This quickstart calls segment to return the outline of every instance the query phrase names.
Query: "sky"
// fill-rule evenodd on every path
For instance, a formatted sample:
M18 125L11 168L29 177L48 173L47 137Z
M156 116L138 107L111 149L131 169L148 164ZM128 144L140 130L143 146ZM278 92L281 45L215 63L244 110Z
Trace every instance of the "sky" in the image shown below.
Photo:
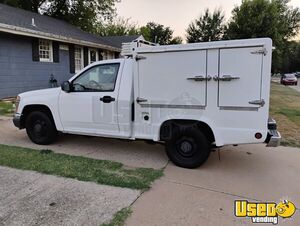
M224 11L226 19L230 19L231 12L235 5L240 5L243 0L120 0L120 3L116 4L117 8L117 12L119 16L126 18L130 18L130 21L142 26L151 21L165 25L171 27L172 30L174 30L174 36L180 36L185 39L185 31L191 21L195 19L200 16L204 9L208 8L212 10L220 8ZM294 7L300 7L300 0L291 0L290 5Z

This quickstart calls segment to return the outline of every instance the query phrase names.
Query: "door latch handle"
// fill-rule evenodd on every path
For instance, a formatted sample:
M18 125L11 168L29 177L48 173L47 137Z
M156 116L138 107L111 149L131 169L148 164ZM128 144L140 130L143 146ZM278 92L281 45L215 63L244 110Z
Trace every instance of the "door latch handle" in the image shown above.
M187 78L187 80L202 81L209 81L213 78L210 76L205 77L203 76L197 76L193 77Z
M116 98L114 98L110 96L103 96L105 97L101 97L100 100L101 101L105 103L110 103L116 100L114 99Z
M216 76L213 77L214 81L230 81L240 79L240 77L236 77L229 75L223 75L222 77Z
M266 104L265 103L264 99L260 100L249 101L249 104L256 105L258 105L262 107Z
M141 103L149 101L146 99L137 97L139 98L136 99L137 103Z

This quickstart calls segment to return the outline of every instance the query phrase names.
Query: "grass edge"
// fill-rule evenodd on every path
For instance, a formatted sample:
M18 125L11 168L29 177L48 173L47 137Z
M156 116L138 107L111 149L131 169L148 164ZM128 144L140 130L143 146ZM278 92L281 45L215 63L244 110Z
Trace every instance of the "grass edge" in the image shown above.
M127 219L132 213L132 211L130 207L127 207L123 208L113 215L113 217L109 223L104 223L99 226L123 226L125 223Z

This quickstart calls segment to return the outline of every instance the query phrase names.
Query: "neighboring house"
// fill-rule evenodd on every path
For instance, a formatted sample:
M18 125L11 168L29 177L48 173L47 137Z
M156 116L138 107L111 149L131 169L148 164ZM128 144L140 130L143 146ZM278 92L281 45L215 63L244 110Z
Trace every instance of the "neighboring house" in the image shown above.
M140 36L100 37L83 31L78 28L63 21L46 16L1 4L0 5L0 98L14 96L21 92L50 87L49 81L52 75L56 79L58 84L66 80L89 64L101 60L118 58L120 54L122 43L127 42L131 42L137 39L144 39Z

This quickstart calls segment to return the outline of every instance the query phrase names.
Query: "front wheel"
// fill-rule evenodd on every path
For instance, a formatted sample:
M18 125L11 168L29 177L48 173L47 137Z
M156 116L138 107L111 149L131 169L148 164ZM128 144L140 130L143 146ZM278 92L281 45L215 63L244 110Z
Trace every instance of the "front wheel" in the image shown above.
M52 119L46 113L39 111L34 111L29 114L26 118L25 125L27 134L31 141L37 144L44 145L50 144L50 143L54 142L57 136L57 131L54 123Z
M166 141L166 152L171 161L176 165L181 167L188 168L195 168L200 166L206 161L209 156L210 152L210 145L206 137L199 129L195 128L182 128L173 132L171 140Z

